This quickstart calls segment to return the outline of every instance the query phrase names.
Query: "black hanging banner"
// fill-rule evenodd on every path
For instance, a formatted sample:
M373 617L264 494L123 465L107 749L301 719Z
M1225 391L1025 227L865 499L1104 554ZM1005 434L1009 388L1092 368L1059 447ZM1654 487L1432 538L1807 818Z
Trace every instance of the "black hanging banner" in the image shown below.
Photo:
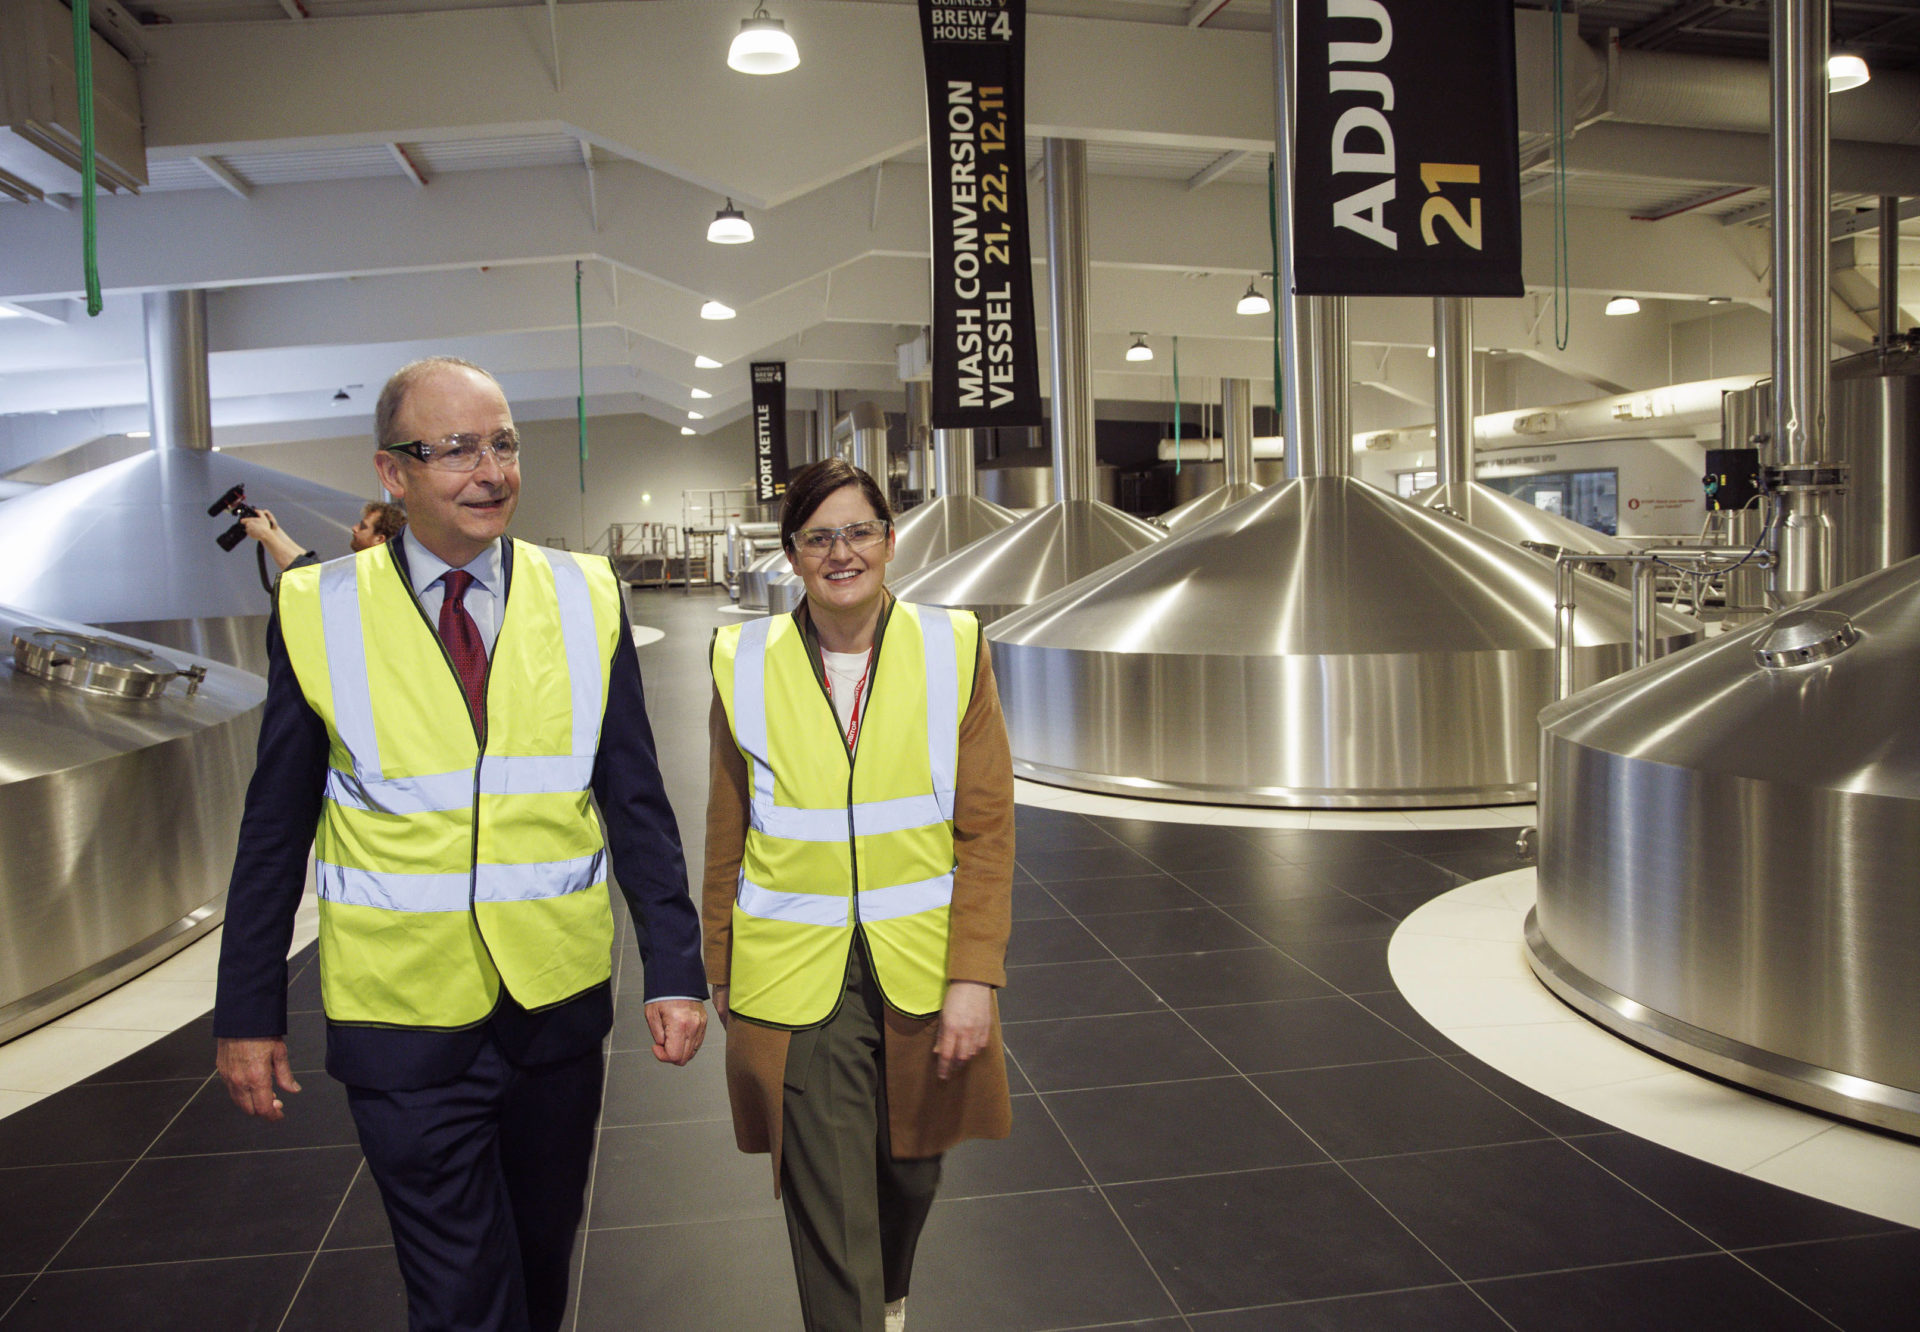
M758 503L765 504L780 499L784 494L788 477L786 427L786 364L781 362L756 362L750 364L752 389L756 495Z
M1026 200L1024 89L1024 0L919 0L927 79L932 233L933 315L931 342L933 427L942 429L1039 425L1042 419Z
M1522 294L1513 0L1298 0L1296 27L1297 103L1294 182L1295 290L1303 294L1518 296Z

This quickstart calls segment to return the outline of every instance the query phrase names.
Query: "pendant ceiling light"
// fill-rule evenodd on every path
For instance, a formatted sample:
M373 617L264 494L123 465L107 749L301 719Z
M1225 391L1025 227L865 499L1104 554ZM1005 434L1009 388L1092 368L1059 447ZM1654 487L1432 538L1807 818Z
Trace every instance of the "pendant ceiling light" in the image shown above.
M1830 93L1844 92L1862 86L1870 81L1871 75L1865 60L1857 54L1843 52L1830 55L1827 63L1828 89Z
M1236 313L1243 315L1259 315L1271 313L1272 304L1268 297L1257 289L1257 279L1250 279L1247 290L1239 299L1236 305Z
M689 391L692 399L699 400L710 399L713 395L708 391L698 388L694 388Z
M704 419L703 414L699 412L690 410L687 414L688 420L699 420Z
M1620 316L1640 313L1641 307L1637 299L1630 296L1615 296L1608 301L1603 312L1609 316Z
M722 362L698 353L694 359L694 366L699 369L713 369L722 368Z
M751 17L742 21L741 30L732 40L727 59L729 67L739 72L756 75L771 75L790 71L800 63L797 48L782 21L768 16L765 6L756 8Z
M682 426L679 433L683 436L691 436L697 433L691 426Z
M755 238L753 228L742 212L735 207L729 197L725 207L717 212L707 231L707 241L718 244L742 244L752 242Z
M707 300L700 309L700 317L709 320L726 320L736 317L736 311L732 308L717 300Z
M1153 359L1153 352L1146 342L1144 334L1136 333L1133 342L1125 352L1125 359L1130 362L1145 362Z

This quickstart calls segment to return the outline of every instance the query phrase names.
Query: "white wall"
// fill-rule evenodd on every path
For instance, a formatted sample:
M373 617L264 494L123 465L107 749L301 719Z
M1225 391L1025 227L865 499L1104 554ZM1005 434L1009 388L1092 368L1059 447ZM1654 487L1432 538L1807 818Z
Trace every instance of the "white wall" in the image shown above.
M570 420L519 422L524 442L520 504L511 528L515 536L538 543L558 538L574 550L601 545L608 525L617 522L661 522L677 528L685 522L683 491L747 484L751 476L750 421L746 417L704 435L681 436L677 427L641 414L589 418L585 493L580 488L576 423ZM367 437L233 447L235 456L369 498L380 497Z

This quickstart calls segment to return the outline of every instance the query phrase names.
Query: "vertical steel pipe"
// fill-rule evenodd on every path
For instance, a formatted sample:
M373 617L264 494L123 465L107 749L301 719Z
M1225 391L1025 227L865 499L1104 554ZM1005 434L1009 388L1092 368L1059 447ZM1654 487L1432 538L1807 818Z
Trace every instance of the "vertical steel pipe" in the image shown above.
M1552 701L1557 702L1575 692L1574 650L1577 621L1576 616L1576 569L1572 560L1562 553L1556 564L1555 631L1553 664L1555 681Z
M1649 560L1634 563L1632 567L1632 607L1631 662L1635 668L1653 661L1658 649L1658 634L1657 565Z
M143 303L152 446L157 451L175 449L208 450L212 448L205 291L199 290L146 292Z
M816 390L812 434L807 447L807 463L818 462L833 456L833 434L836 415L833 390Z
M1221 381L1225 483L1229 486L1250 484L1253 480L1253 405L1250 379L1226 378Z
M1882 196L1879 200L1879 254L1880 276L1878 333L1880 350L1883 356L1889 352L1900 329L1899 295L1900 283L1899 197Z
M1302 383L1302 308L1305 303L1294 291L1295 256L1292 229L1292 186L1295 160L1293 128L1295 77L1293 57L1294 39L1294 0L1273 0L1273 22L1275 79L1275 142L1274 203L1277 225L1277 265L1273 295L1282 342L1281 393L1281 432L1285 441L1284 474L1289 481L1302 475L1302 458L1309 420Z
M1441 486L1474 481L1472 303L1468 297L1440 297L1433 299L1433 343L1435 350L1435 400L1437 479Z
M907 445L909 457L916 459L919 472L919 490L924 501L934 494L931 381L917 380L905 384Z
M1834 568L1832 513L1837 488L1827 450L1830 336L1828 109L1827 74L1830 0L1773 0L1771 11L1773 426L1766 459L1780 503L1773 591L1781 604L1794 603L1832 587Z
M976 495L974 452L974 431L970 429L933 430L934 469L938 494L942 497L964 498Z
M1081 140L1048 139L1044 141L1047 249L1050 298L1051 414L1055 502L1095 499L1094 400L1088 354L1088 307L1089 265L1086 190L1086 144Z

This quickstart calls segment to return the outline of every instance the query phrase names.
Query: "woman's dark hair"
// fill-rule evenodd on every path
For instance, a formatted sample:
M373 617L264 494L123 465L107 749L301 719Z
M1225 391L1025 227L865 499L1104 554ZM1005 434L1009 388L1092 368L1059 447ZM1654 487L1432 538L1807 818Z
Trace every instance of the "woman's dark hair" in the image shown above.
M796 533L830 495L849 485L858 486L872 507L877 516L891 523L892 511L884 493L871 475L841 458L833 457L811 464L789 479L781 512L780 533L783 549L792 552Z

